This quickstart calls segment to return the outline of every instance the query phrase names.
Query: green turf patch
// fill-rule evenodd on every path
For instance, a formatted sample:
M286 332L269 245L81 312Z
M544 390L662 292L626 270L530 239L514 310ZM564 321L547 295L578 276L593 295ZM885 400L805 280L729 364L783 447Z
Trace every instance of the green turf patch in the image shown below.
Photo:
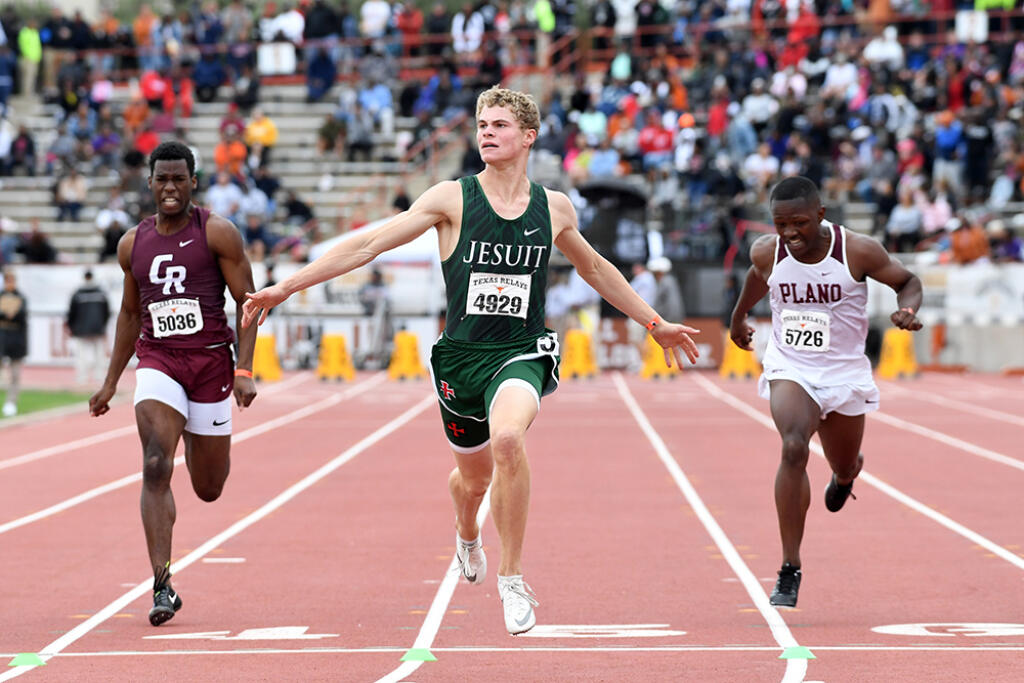
M21 415L71 404L87 402L90 394L70 391L52 391L29 389L23 389L19 394L17 405L18 411L17 415ZM6 402L6 391L0 393L0 403Z

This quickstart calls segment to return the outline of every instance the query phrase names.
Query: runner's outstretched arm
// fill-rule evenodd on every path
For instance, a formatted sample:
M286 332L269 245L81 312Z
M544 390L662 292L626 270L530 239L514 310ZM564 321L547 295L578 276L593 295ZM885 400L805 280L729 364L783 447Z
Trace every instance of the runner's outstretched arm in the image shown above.
M294 293L348 272L368 263L382 253L409 242L446 219L455 197L460 197L460 185L454 181L446 181L433 186L417 199L408 210L395 216L379 227L353 235L333 247L320 257L275 285L247 295L248 300L244 303L243 327L248 327L258 316L258 324L263 323L270 309L282 302Z

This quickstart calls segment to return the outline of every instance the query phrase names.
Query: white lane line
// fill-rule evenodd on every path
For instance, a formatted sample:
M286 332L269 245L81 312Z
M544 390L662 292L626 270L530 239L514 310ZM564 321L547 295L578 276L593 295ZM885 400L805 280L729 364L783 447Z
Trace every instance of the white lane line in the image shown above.
M884 385L886 393L890 392L905 396L909 395L916 401L924 401L945 407L953 408L958 411L975 415L1024 427L1024 417L1014 414L981 406L965 401L949 398L941 395L912 390L892 382L885 382Z
M862 471L859 478L915 511L931 519L946 528L997 555L1020 569L1024 569L1024 559L972 530L956 522L950 518L934 510L876 477L866 471ZM739 399L724 391L708 380L696 373L689 373L691 377L714 397L742 412L769 429L776 430L771 418ZM818 443L812 442L809 449L824 458L823 450Z
M324 410L334 405L364 392L387 379L385 373L378 373L361 383L353 386L339 394L335 394L318 402L296 410L241 432L232 438L233 446L278 427L285 425ZM89 490L31 514L0 524L0 534L4 533L51 516L107 493L141 480L141 471ZM175 466L180 466L184 461L184 456L178 456L174 461ZM131 431L136 431L136 427L131 427Z
M203 563L214 564L238 564L246 562L246 558L240 557L207 557L202 560Z
M412 649L430 650L450 601L461 576L454 553L452 559L414 642ZM376 681L376 683L396 683L417 670L424 663L421 661L407 661L401 663L396 669ZM490 488L489 486L476 516L478 527L482 528L490 508ZM497 562L492 565L497 568Z
M869 414L869 417L898 428L933 440L943 444L989 460L1007 466L1024 471L1024 461L1019 460L946 434L884 413L875 412Z
M429 395L410 408L279 494L256 510L209 539L170 567L172 575L180 572L232 538L281 507L355 457L400 428L435 403L436 397ZM152 578L146 578L132 589L103 608L91 617L40 650L39 657L45 661L53 657L139 598L150 593L152 589ZM36 668L32 666L17 666L0 676L0 682L12 679Z
M0 470L24 464L60 454L65 454L71 451L101 443L117 438L137 433L137 427L133 425L114 429L41 449L0 461ZM304 373L259 391L264 394L273 393L290 388L308 379L311 373Z
M622 399L697 516L725 559L741 582L756 607L767 623L775 640L783 650L800 646L782 616L769 602L768 597L758 579L746 564L735 547L715 519L634 398L620 372L615 372L613 378ZM803 658L788 658L782 683L792 683L803 681L807 668L807 660Z
M745 652L778 652L778 646L707 646L668 645L662 646L587 647L583 646L490 647L486 646L440 647L430 649L434 653L515 653L519 654L538 653L624 653L701 652L722 653ZM101 657L133 657L239 655L276 655L285 654L308 655L341 654L400 654L408 651L407 647L383 646L362 648L340 648L322 647L289 649L273 648L214 650L170 650L75 652L62 652L54 655L53 659ZM841 645L807 645L813 651L858 652L877 652L881 653L898 652L1024 652L1024 645L929 646ZM0 653L0 659L14 658L18 653Z

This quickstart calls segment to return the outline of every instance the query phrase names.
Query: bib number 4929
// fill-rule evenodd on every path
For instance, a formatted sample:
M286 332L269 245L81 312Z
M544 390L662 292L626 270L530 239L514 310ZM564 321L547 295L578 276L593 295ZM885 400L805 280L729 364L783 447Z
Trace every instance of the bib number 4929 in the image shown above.
M508 314L516 316L521 312L523 303L522 296L514 295L479 294L474 301L473 306L476 309L491 314L504 315Z

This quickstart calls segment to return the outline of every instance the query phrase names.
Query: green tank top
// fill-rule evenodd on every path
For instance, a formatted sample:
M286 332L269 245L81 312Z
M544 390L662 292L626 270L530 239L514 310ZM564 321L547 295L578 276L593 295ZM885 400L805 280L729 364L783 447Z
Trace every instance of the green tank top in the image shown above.
M500 217L491 207L476 176L459 178L462 190L463 212L459 241L454 251L442 264L448 301L445 335L456 341L479 342L511 341L542 335L545 330L545 303L547 271L552 242L551 219L544 187L532 182L530 201L523 215L511 220Z

